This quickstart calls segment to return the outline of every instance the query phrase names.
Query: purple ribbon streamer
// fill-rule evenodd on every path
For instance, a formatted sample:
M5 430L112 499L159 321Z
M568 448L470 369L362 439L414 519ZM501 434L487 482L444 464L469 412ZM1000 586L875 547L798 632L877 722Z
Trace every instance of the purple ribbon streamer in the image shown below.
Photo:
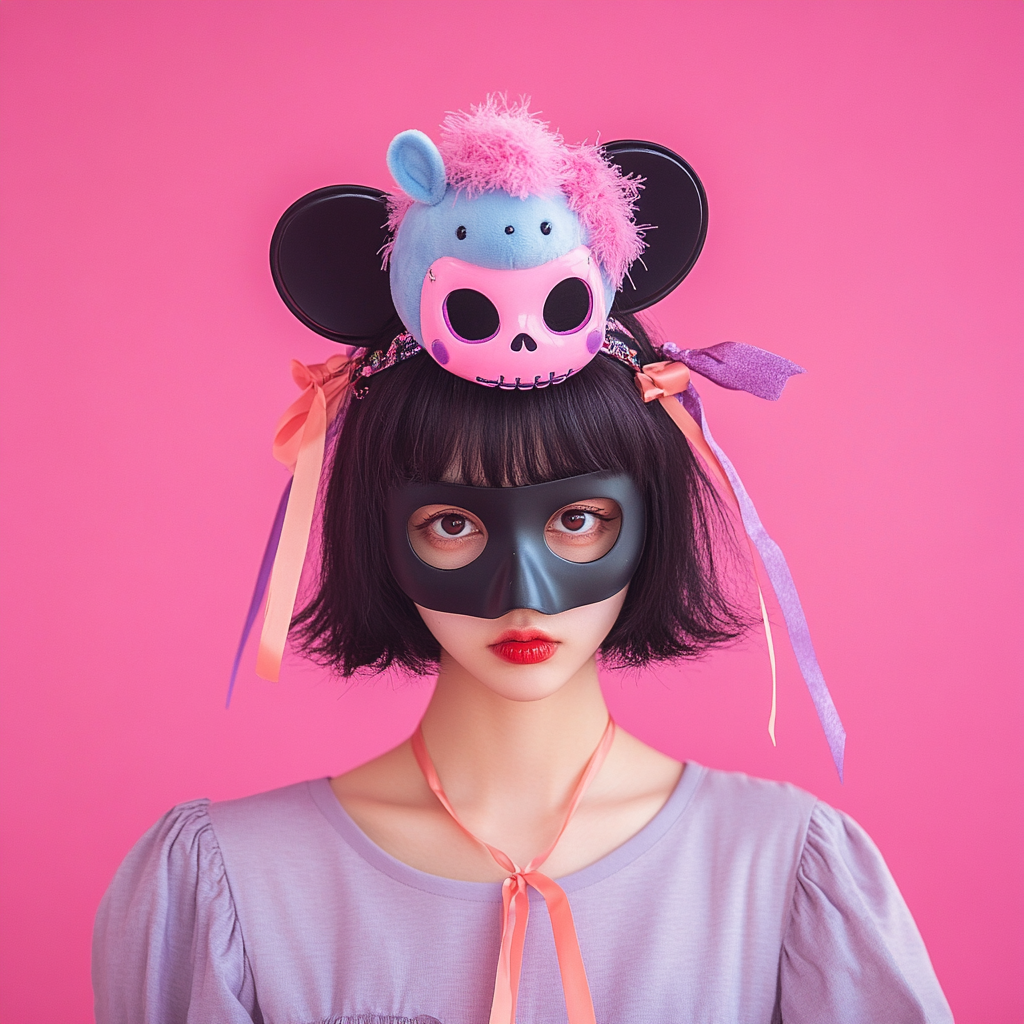
M715 441L708 426L699 394L691 382L686 391L676 397L701 428L704 438L720 462L737 498L744 529L757 550L783 613L791 643L802 675L813 702L839 776L842 782L846 734L820 668L795 583L782 551L766 531L752 501L732 463ZM777 400L789 376L804 372L802 368L772 353L741 343L728 342L703 350L681 349L671 343L664 346L663 352L724 387L740 390L771 400Z
M766 400L777 401L781 396L786 383L791 376L804 373L805 369L785 358L748 344L735 342L725 342L701 349L681 349L670 342L663 347L663 353L673 360L683 362L688 368L727 389L744 391Z
M235 681L245 647L265 594L268 585L280 539L292 483L290 478L280 500L263 556L238 647L234 658L225 705L226 709L230 707Z

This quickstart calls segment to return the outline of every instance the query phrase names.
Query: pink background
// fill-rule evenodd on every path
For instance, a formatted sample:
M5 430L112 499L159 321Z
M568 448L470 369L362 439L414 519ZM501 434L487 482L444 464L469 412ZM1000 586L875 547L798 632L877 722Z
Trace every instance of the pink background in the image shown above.
M347 686L293 659L278 686L255 680L250 652L232 711L222 709L228 668L284 473L268 452L273 422L294 395L288 359L321 360L332 348L288 314L270 283L266 250L277 216L301 193L337 181L389 186L383 155L390 137L409 126L434 132L443 114L498 89L526 95L571 139L652 138L686 155L705 181L712 215L705 252L688 281L656 311L665 333L689 347L739 339L782 353L809 368L776 406L704 385L712 425L791 561L829 683L849 733L846 786L840 786L789 649L781 654L779 748L765 736L770 680L758 638L695 667L607 677L609 702L624 725L676 756L796 782L856 816L879 843L918 921L960 1024L1022 1020L1021 518L1022 6L1018 3L260 3L5 2L2 7L4 639L3 1022L90 1020L89 935L96 903L128 847L170 804L203 795L222 799L348 768L409 734L430 688L393 679Z

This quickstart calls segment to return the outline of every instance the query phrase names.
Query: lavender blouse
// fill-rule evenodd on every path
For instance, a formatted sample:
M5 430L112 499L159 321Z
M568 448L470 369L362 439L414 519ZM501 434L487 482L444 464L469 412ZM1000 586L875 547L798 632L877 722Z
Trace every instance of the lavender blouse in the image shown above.
M488 1019L500 933L500 884L448 880L413 869L381 850L349 819L324 778L236 801L192 801L170 811L141 839L123 863L99 907L94 938L94 981L98 1024L482 1024ZM600 861L558 880L570 899L599 1024L823 1024L947 1022L953 1020L914 922L876 847L852 820L792 786L688 764L669 802L638 834ZM566 1018L550 925L542 899L533 891L517 1018L524 1024L564 1024Z

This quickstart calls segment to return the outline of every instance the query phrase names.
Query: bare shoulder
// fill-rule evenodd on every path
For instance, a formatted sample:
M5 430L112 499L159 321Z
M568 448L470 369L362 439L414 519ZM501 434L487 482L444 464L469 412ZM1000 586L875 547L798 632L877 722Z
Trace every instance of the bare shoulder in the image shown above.
M430 791L415 760L409 740L362 765L331 779L331 786L337 800L359 828L377 845L400 861L428 873L467 880L491 880L491 865L474 843L458 829Z
M331 786L340 802L349 810L349 805L365 803L395 806L422 807L429 806L432 796L415 761L409 740L349 771L331 779Z
M567 842L553 853L549 866L553 875L566 874L579 869L608 854L638 833L661 811L677 787L684 770L683 764L649 746L619 727L604 766L584 798L565 838Z
M615 740L602 771L595 780L592 793L597 799L607 793L607 798L623 800L660 801L659 806L665 802L677 786L684 767L682 763L655 749L619 727L616 732Z

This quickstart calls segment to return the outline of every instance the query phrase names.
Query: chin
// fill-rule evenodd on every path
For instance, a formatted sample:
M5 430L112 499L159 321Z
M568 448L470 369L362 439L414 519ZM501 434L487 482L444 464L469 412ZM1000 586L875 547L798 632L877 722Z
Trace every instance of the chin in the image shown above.
M527 703L545 699L554 695L562 689L579 670L569 671L548 665L520 666L501 665L487 673L474 674L486 688L508 700Z
M532 702L545 699L557 693L572 680L592 659L593 655L561 648L553 656L542 662L534 664L511 664L488 649L461 657L448 651L449 657L486 689L506 699L519 702Z

